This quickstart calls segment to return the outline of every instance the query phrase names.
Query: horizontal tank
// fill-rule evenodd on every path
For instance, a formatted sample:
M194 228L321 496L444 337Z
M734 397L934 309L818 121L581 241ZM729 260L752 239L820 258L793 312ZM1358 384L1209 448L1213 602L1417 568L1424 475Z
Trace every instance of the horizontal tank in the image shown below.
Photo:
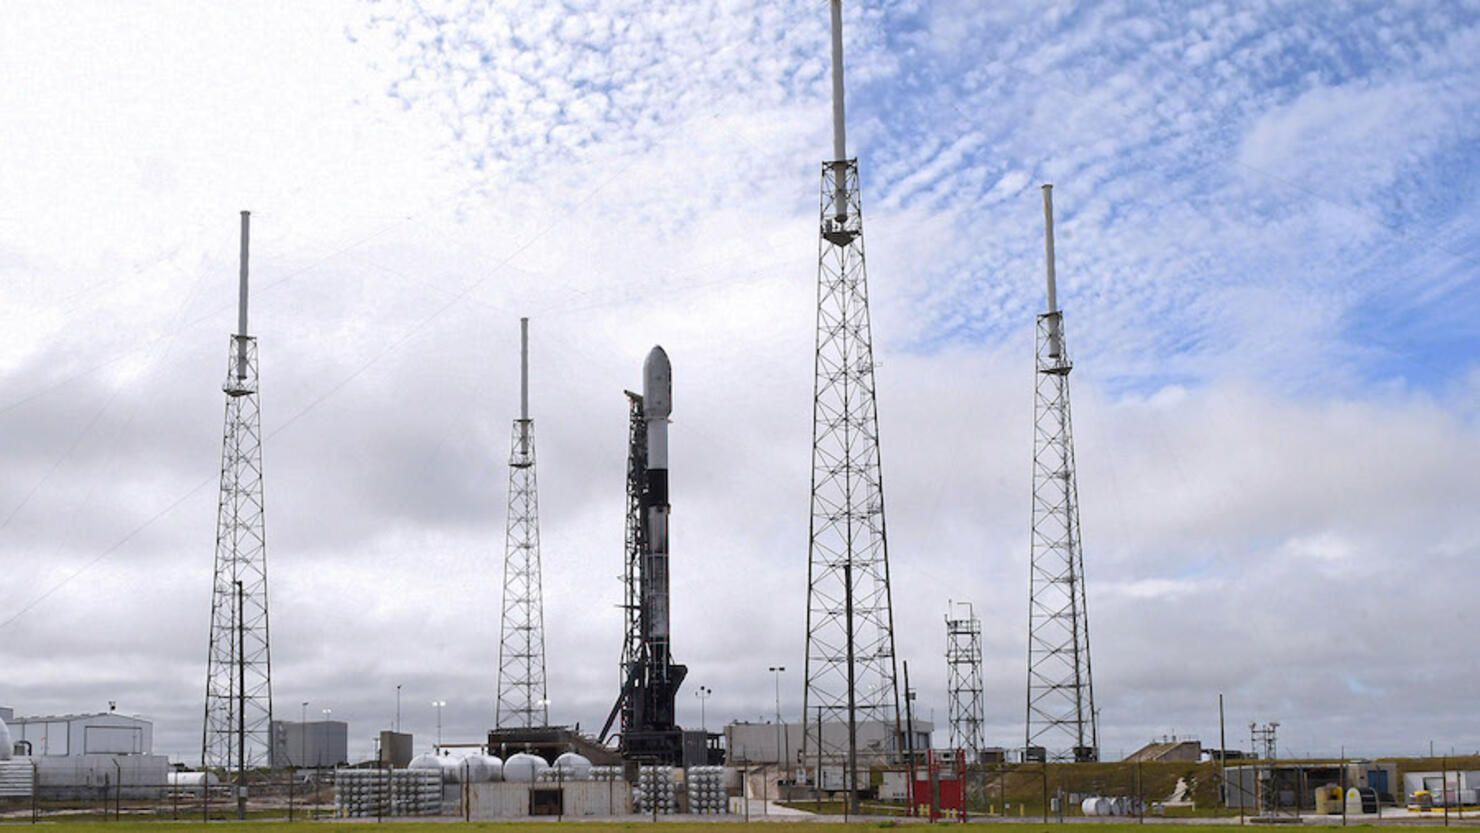
M586 757L574 752L566 752L558 757L554 764L560 778L567 780L587 780L590 776L592 765L591 761Z
M541 773L550 768L548 762L540 756L529 753L518 753L511 756L503 763L503 777L505 781L513 783L532 783L539 779Z

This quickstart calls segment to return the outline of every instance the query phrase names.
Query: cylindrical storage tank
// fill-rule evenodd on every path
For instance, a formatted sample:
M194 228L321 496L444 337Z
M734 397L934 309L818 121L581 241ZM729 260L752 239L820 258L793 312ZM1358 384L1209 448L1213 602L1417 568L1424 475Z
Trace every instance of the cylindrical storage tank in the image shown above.
M440 760L437 756L430 754L423 754L415 757L409 762L407 768L414 770L426 770L441 771L442 767Z
M1093 817L1097 815L1097 804L1098 798L1093 796L1084 798L1081 804L1081 810L1084 816L1089 817Z
M0 760L10 760L13 753L13 740L10 731L4 721L0 718Z
M487 772L486 781L499 781L503 780L503 761L499 757L492 755L481 755L485 767Z
M567 780L586 780L590 777L592 766L591 761L586 757L574 752L566 752L558 757L553 766L559 773L560 778Z
M473 754L457 759L453 758L455 773L454 781L458 782L477 783L488 781L488 767L482 755Z
M548 763L540 756L528 753L519 753L509 757L504 763L502 772L504 781L515 783L534 783L538 778L540 773L549 768Z
M1095 811L1094 815L1104 817L1112 815L1113 806L1111 800L1105 797L1096 797L1095 802Z
M1123 816L1127 814L1127 805L1126 800L1122 797L1115 797L1111 799L1111 815L1116 816Z

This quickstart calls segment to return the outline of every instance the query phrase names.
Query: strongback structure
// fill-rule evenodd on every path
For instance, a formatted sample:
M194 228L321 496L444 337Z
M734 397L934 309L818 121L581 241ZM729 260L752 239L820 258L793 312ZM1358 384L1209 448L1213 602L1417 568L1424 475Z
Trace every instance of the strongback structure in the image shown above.
M629 393L629 442L624 566L624 606L626 626L621 665L622 688L598 738L604 743L614 723L620 715L619 746L622 756L629 760L676 765L700 762L685 756L685 732L676 723L676 695L687 673L687 667L673 663L671 653L668 524L669 507L667 445L667 427L672 406L671 365L662 347L654 347L645 361L643 395Z
M202 767L221 770L234 770L240 778L249 769L268 766L272 712L269 624L256 340L248 334L248 276L249 212L242 211L241 226L238 333L231 338L226 381L223 387L226 398L202 748Z
M956 603L950 607L964 608L964 615L951 615L956 612L949 609L945 619L947 638L946 650L949 733L949 748L963 751L968 763L980 763L982 751L985 747L983 725L984 712L981 643L981 625L970 603Z
M1072 365L1067 355L1061 311L1057 306L1051 185L1043 185L1048 310L1037 318L1032 517L1025 757L1030 760L1098 761L1097 719L1094 702L1068 381Z
M521 383L520 416L513 423L510 458L498 687L495 725L499 728L528 728L549 725L547 698L537 491L533 426L529 413L528 376L528 318L521 318Z
M831 0L834 158L822 165L821 216L817 302L806 656L805 664L803 760L843 765L850 786L865 786L866 778L855 777L858 771L857 724L864 720L896 726L891 753L899 754L897 677L876 408L872 343L862 228L857 160L846 157L843 87L841 0ZM845 745L820 736L816 725L834 721L848 725Z

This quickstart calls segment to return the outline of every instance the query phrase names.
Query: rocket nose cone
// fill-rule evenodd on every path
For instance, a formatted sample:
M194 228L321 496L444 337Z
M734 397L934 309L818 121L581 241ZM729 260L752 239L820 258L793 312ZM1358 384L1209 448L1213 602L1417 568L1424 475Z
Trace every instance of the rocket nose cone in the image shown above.
M654 346L644 361L643 378L644 413L651 418L665 418L671 414L671 366L667 355L661 346Z

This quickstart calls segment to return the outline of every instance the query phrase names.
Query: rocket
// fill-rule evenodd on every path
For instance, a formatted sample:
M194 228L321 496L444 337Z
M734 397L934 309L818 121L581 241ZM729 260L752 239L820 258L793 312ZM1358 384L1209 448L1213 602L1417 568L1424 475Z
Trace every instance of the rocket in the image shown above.
M661 346L654 346L646 357L643 369L643 417L646 423L647 447L644 517L647 546L644 597L647 636L652 643L661 643L660 656L654 658L658 667L665 670L668 663L669 617L669 546L668 525L670 509L668 490L668 452L667 429L672 408L672 382L670 361Z

